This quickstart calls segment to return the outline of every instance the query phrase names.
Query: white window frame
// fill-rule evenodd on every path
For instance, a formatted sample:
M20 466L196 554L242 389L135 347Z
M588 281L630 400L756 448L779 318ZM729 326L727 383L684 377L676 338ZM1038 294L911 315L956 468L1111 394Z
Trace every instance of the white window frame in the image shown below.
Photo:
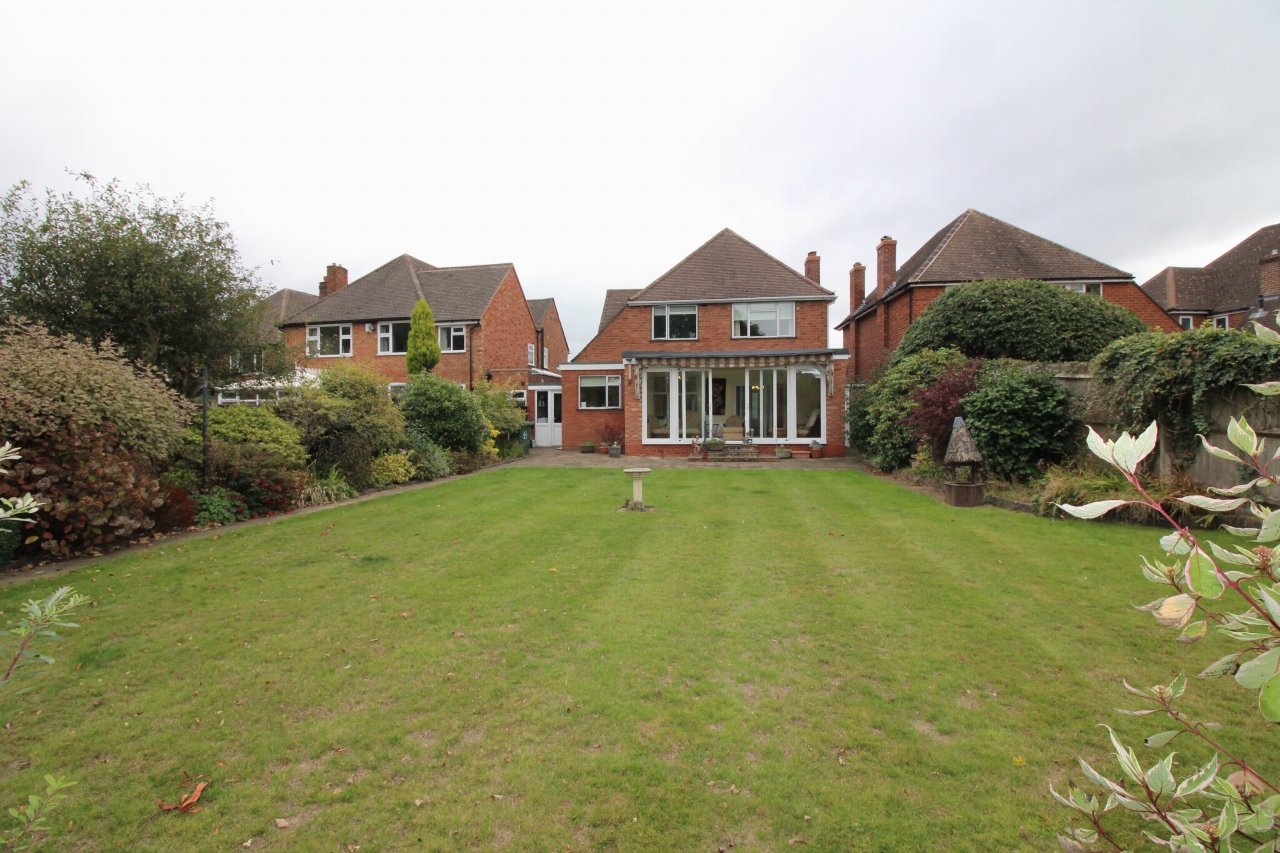
M532 343L527 343L527 362L529 366L536 366L536 346Z
M377 325L377 355L381 356L392 355L407 355L407 336L406 339L406 349L402 351L396 351L392 349L394 342L393 326L399 324L410 325L410 321L380 321Z
M651 340L698 340L699 327L698 306L694 304L665 304L653 306L651 313ZM672 313L683 315L693 314L694 320L694 334L690 337L684 337L674 338L670 336L670 321ZM663 336L655 334L655 323L660 316L663 320Z
M312 358L329 358L352 357L353 353L352 328L351 324L332 323L324 324L308 325L306 341L307 357ZM321 330L325 328L337 328L339 332L339 352L334 354L320 354L319 349ZM314 341L314 352L312 346Z
M621 400L622 396L621 374L606 375L600 374L578 376L578 409L588 411L617 410L622 408ZM605 387L605 406L591 406L583 405L582 392L584 385L584 380L590 380L590 385L584 387ZM609 406L610 391L616 388L617 394L617 403ZM597 384L596 380L604 380L603 384Z
M1213 328L1218 329L1228 330L1230 329L1228 316L1221 316L1212 318Z
M825 447L831 440L827 409L828 382L825 370L819 364L801 363L788 366L762 369L785 369L787 373L786 409L787 415L787 438L763 438L752 436L754 445L807 445L816 440ZM685 368L665 367L650 367L642 370L638 379L642 384L640 417L642 424L641 443L647 445L690 444L691 439L679 437L685 430L683 403ZM798 371L816 372L820 381L819 390L821 403L819 409L820 436L816 437L797 437L796 376ZM666 372L670 375L669 391L670 431L674 438L649 438L647 427L649 412L648 400L649 392L648 374L659 371ZM730 368L736 376L732 381L736 384L740 378L746 387L750 387L750 372L761 368ZM687 368L693 371L704 372L711 378L716 370L723 372L724 368ZM703 391L704 407L710 407L710 394ZM777 412L776 397L773 411ZM749 415L743 418L749 423Z
M437 342L441 344L441 353L464 353L467 351L468 339L467 329L465 325L442 325L437 327ZM463 341L463 347L460 349L447 349L444 347L440 337L441 333L448 330L451 348L457 335L461 333Z
M1062 285L1066 290L1081 294L1102 297L1102 282L1090 282L1088 283L1068 283Z
M1183 315L1179 317L1178 322L1182 329L1189 331L1194 329L1194 317L1190 315Z
M513 390L509 392L513 400L522 408L527 410L527 392L524 390Z
M545 345L542 349L542 369L549 369L549 349Z
M796 338L796 313L794 301L779 301L777 302L765 302L733 303L731 314L731 336L736 339L751 338ZM778 332L773 335L752 335L752 313L772 314ZM746 326L746 334L739 334L738 325L740 314ZM783 328L784 319L790 323L790 332L784 332ZM784 318L784 313L790 313L789 318Z

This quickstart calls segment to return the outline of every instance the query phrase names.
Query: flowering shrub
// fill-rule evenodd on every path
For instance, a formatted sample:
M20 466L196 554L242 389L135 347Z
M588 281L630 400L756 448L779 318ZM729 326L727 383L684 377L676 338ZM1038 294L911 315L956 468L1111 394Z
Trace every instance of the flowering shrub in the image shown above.
M105 424L98 428L86 426L27 438L19 459L0 480L0 497L10 497L30 492L43 502L39 510L23 528L23 547L37 547L51 555L64 556L97 548L131 536L154 525L154 514L164 501L159 483L150 476L147 466L122 449L113 426Z
M391 454L385 454L373 460L371 467L371 475L374 482L381 485L396 485L409 481L416 472L416 467L409 457L406 450Z
M1061 510L1088 520L1129 505L1143 505L1173 529L1159 541L1165 557L1143 560L1142 572L1148 581L1167 588L1166 595L1138 608L1151 614L1160 625L1178 632L1181 644L1196 644L1212 631L1237 644L1235 650L1204 667L1200 679L1232 677L1240 687L1257 692L1257 707L1263 720L1280 723L1280 557L1272 544L1280 539L1280 511L1265 506L1257 487L1280 485L1280 475L1270 471L1280 454L1270 451L1245 419L1230 420L1227 436L1236 451L1215 447L1200 435L1201 445L1214 457L1233 461L1247 471L1248 481L1228 489L1210 489L1219 496L1186 495L1178 501L1217 514L1246 508L1260 523L1258 527L1223 527L1254 546L1228 549L1197 537L1189 525L1181 524L1146 488L1138 472L1142 461L1156 449L1158 429L1155 421L1137 438L1128 433L1108 442L1089 429L1089 449L1123 476L1137 496L1078 505L1060 504ZM1168 683L1141 689L1123 684L1148 707L1121 712L1135 717L1168 717L1173 727L1146 737L1146 747L1159 749L1180 737L1200 740L1216 752L1210 761L1177 779L1174 752L1144 768L1136 753L1111 733L1110 741L1122 775L1115 781L1081 760L1083 775L1101 791L1094 795L1070 785L1065 795L1050 785L1051 794L1084 821L1070 826L1058 839L1067 853L1082 853L1095 847L1113 852L1157 845L1181 853L1227 853L1232 850L1274 853L1280 840L1280 788L1245 756L1232 752L1214 733L1218 724L1200 721L1175 705L1187 691L1188 678L1181 672ZM1113 812L1118 806L1141 817L1148 826L1142 834L1122 837ZM1280 381L1246 386L1267 396L1280 395ZM1280 345L1280 336L1256 324L1258 337L1267 344ZM1224 596L1235 607L1222 607Z

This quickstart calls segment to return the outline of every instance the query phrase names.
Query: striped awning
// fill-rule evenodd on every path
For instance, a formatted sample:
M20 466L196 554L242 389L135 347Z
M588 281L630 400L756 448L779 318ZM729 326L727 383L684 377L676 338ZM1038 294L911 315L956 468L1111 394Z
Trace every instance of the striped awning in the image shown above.
M763 351L758 353L724 355L690 354L642 354L626 360L627 383L634 386L634 392L637 399L641 397L641 383L635 381L646 367L656 367L702 369L742 369L776 367L783 367L795 364L813 365L825 374L827 396L834 396L834 356L833 352L783 353Z

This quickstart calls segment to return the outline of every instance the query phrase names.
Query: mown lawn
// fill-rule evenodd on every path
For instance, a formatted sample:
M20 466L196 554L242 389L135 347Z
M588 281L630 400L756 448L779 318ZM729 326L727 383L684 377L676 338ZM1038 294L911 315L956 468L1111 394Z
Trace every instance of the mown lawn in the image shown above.
M1112 706L1132 707L1118 677L1154 684L1180 666L1197 671L1226 648L1216 637L1188 648L1129 606L1158 596L1137 570L1137 556L1155 551L1156 532L1145 528L1044 520L993 509L957 510L862 473L827 471L654 471L645 486L652 513L618 513L630 484L619 471L502 469L433 488L130 554L63 578L99 601L32 694L0 694L0 805L16 804L51 771L79 780L44 847L51 850L203 851L253 849L338 851L547 850L1044 850L1066 818L1045 791L1083 753L1105 764L1103 721L1133 741L1166 726L1118 716ZM1195 684L1190 693L1196 710L1227 725L1224 740L1264 758L1276 751L1251 712L1253 697L1230 683ZM174 802L185 773L213 780L197 814L159 813L156 798ZM0 587L0 609L11 619L21 601L54 589L56 581ZM1206 759L1204 749L1178 742L1192 759Z

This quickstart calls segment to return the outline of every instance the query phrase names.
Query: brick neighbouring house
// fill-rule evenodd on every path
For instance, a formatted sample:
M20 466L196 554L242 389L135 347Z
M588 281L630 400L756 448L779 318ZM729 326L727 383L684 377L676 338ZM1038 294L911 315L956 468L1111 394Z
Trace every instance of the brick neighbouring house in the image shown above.
M497 386L509 387L523 398L530 386L559 386L560 376L549 368L551 352L563 345L564 337L553 300L538 300L539 324L511 263L438 268L404 254L348 284L347 269L331 264L320 286L320 299L288 317L282 324L287 344L301 354L301 367L320 370L339 358L350 358L377 371L394 387L409 380L405 355L411 310L418 299L425 299L433 310L442 355L433 372L470 389L477 379L488 378Z
M528 413L534 425L533 440L536 446L557 447L561 446L561 378L557 375L538 374L528 385ZM537 329L538 337L536 353L541 367L548 372L568 360L570 351L554 298L528 300L529 308Z
M1165 308L1183 328L1189 329L1206 321L1219 328L1239 328L1248 321L1268 318L1268 324L1274 326L1273 316L1280 305L1280 223L1262 228L1203 268L1167 267L1142 285L1142 289Z
M947 288L988 279L1037 279L1098 296L1133 311L1151 327L1165 331L1178 331L1177 324L1154 299L1137 286L1132 275L970 208L932 237L900 269L896 265L896 241L885 236L877 247L876 286L868 296L865 292L865 267L856 263L850 273L851 314L835 327L843 332L845 346L851 354L848 375L854 382L869 379L895 349L909 325Z
M762 451L779 445L803 448L818 440L829 454L843 455L843 369L846 350L828 348L828 308L836 295L820 286L819 257L810 252L803 276L727 228L642 290L608 290L597 336L570 362L560 365L567 400L564 406L563 446L574 451L584 441L599 442L606 427L621 432L626 455L687 455L695 436L719 435L729 444L741 444L748 433Z

